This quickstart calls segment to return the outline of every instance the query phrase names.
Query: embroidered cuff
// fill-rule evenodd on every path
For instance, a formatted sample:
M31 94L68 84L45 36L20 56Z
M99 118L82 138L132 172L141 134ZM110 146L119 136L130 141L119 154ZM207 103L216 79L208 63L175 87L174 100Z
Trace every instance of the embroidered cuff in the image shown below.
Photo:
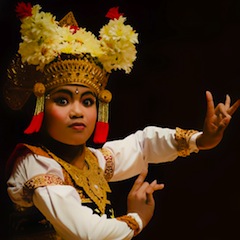
M49 174L39 175L34 177L30 179L26 182L25 181L24 187L28 189L29 190L33 190L39 187L41 187L49 185L63 185L63 180L59 177L55 175Z
M142 228L142 221L140 217L139 217L137 213L127 213L129 214L125 215L115 218L118 220L126 222L129 227L134 231L134 236L135 236L141 232Z
M177 127L176 129L175 138L177 145L178 156L185 157L189 155L190 155L191 152L198 152L198 149L196 145L196 137L199 135L195 136L194 135L200 132L196 131L197 130L188 130L182 129Z

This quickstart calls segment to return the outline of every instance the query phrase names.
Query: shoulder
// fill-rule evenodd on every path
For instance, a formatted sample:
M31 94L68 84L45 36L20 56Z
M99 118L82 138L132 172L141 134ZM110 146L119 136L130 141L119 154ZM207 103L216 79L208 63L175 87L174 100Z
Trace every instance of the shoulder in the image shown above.
M12 172L14 168L14 166L19 165L30 164L32 163L33 164L36 162L33 160L37 160L35 156L41 156L45 158L43 159L50 159L48 154L43 150L39 147L36 146L23 143L20 143L15 146L15 147L7 161L6 165L5 174L6 172L6 177L9 178L9 177ZM38 160L40 159L39 157Z
M17 161L22 161L25 157L27 154L31 153L31 150L25 145L27 144L22 143L18 143L13 150L8 159L6 163L6 170L5 168L6 174L7 179L10 175L13 169L13 168Z
M95 155L98 160L99 165L104 171L104 175L106 180L109 181L112 177L114 173L115 166L115 162L114 159L113 154L109 149L105 148L101 148L95 149L93 148L89 148L90 151Z

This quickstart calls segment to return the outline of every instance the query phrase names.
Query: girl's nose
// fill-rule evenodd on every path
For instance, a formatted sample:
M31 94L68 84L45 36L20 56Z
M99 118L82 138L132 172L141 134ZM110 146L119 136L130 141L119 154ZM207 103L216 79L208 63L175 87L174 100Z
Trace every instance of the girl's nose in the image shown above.
M74 101L76 102L72 103L70 113L70 118L82 118L83 116L83 107L79 101Z

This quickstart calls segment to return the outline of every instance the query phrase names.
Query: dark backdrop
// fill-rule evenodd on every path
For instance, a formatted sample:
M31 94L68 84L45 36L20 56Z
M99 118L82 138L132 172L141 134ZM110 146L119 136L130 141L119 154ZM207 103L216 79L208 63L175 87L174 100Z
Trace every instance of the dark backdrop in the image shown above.
M125 136L148 125L154 125L172 128L176 127L202 129L206 108L205 91L210 90L214 96L215 102L224 101L226 93L230 95L234 103L240 96L239 49L240 37L240 2L236 0L212 0L180 1L176 0L146 1L142 3L131 1L100 0L94 1L66 0L51 0L45 1L39 0L30 2L40 4L44 11L50 11L60 19L71 9L74 13L80 26L85 27L97 35L99 30L107 21L104 16L110 7L118 6L127 18L127 23L131 24L139 34L139 39L137 59L131 73L127 75L122 72L114 72L110 77L108 88L113 94L113 99L110 105L110 132L109 139L117 139ZM239 172L240 168L239 138L240 132L240 110L235 114L222 142L214 149L207 151L203 151L186 158L179 158L173 162L150 167L149 180L157 178L159 182L165 182L165 189L155 194L156 204L156 210L153 218L150 223L136 239L162 239L166 240L179 239L209 240L240 239L239 227L240 219L240 176ZM1 125L0 129L1 183L1 215L3 223L1 227L1 235L6 234L8 213L10 205L6 192L6 185L4 175L4 168L7 157L16 143L22 136L22 132L27 123L24 114L17 112L12 112L7 108L1 94ZM20 21L15 17L14 9L16 1L3 0L0 4L1 37L0 58L1 88L5 79L5 70L12 56L17 50L20 37L19 32ZM116 209L116 215L125 213L126 205L126 197L134 179L112 184L113 194L112 201Z

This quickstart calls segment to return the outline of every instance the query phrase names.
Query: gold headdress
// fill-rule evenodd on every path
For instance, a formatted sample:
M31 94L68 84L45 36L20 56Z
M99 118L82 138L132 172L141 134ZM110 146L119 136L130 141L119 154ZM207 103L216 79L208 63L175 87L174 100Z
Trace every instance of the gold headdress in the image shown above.
M111 93L105 89L108 81L109 75L112 70L123 70L129 74L136 58L136 51L135 44L138 43L138 34L134 31L130 25L125 25L126 18L118 12L118 7L111 8L105 17L110 18L109 22L100 29L98 38L84 28L79 27L71 11L60 21L56 21L54 16L50 13L41 11L40 5L31 6L31 3L19 3L16 8L17 14L21 21L21 31L22 41L19 45L19 49L8 70L8 79L5 90L5 97L7 102L12 109L21 109L33 91L37 99L35 111L32 121L29 126L25 131L26 135L34 132L38 132L41 126L43 116L45 93L51 89L66 84L79 84L87 86L94 90L99 100L98 120L95 131L94 142L101 143L106 141L108 130L108 104L111 100Z

